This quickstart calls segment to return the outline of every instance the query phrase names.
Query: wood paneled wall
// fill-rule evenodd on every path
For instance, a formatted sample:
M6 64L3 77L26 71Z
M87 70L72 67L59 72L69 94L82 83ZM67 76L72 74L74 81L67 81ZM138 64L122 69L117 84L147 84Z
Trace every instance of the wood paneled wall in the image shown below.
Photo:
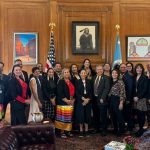
M73 63L76 63L80 66L85 58L89 58L94 66L97 64L107 62L111 63L113 59L113 56L115 44L115 38L116 34L115 25L120 23L120 33L122 53L124 63L126 60L126 48L125 39L126 35L150 35L150 1L148 0L1 0L0 3L0 60L4 61L5 65L5 73L9 72L13 64L13 32L38 32L39 40L39 62L45 64L47 56L48 50L49 38L49 34L50 30L48 26L49 22L56 22L56 27L54 31L55 35L56 60L61 62L64 66L68 66ZM99 36L100 43L99 50L99 54L89 55L72 55L72 21L98 21L100 25ZM24 70L30 71L33 66L24 66ZM144 65L148 62L142 62Z
M1 25L0 35L1 34L0 39L1 43L0 52L0 57L5 64L5 71L8 72L11 70L13 63L13 33L16 32L38 32L38 36L39 40L38 42L39 48L39 53L38 51L39 57L39 62L40 62L44 63L47 57L47 53L49 38L49 19L50 14L49 9L50 9L49 2L48 0L31 0L33 1L27 0L22 1L16 0L4 0L0 2L1 6L1 15L0 19ZM27 65L29 66L24 66L24 70L30 71L32 67L32 66Z

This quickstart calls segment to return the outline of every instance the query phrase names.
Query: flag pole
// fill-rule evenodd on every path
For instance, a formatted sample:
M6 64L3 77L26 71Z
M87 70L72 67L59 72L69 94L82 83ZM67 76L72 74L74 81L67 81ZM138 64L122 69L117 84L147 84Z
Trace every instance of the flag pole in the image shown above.
M118 65L119 66L122 62L122 56L121 52L120 39L119 35L120 25L118 24L116 24L115 28L117 33L116 34L116 41L115 45L114 58L112 68L116 67Z
M46 62L45 71L45 73L48 69L49 68L53 68L55 63L55 49L54 38L54 34L53 30L55 26L56 28L56 26L54 22L50 22L49 24L50 30L50 39L49 46L49 50Z
M120 26L118 23L115 27L115 28L117 31L118 32L119 32Z
M120 26L119 24L116 24L115 28L117 32L117 36L119 34Z
M56 24L54 22L50 22L52 23L49 23L50 30L52 33L55 26L56 28Z

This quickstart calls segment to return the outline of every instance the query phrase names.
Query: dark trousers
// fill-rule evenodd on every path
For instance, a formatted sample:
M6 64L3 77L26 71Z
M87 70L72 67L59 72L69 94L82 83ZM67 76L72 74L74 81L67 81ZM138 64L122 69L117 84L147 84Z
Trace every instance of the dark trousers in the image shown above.
M100 116L99 107L97 101L97 97L94 97L93 100L92 104L93 114L93 125L95 129L95 130L99 130L100 126Z
M11 108L11 125L22 125L27 124L27 122L25 114L25 110L12 110Z
M150 127L150 110L148 110L146 114L147 116L148 127L149 125Z
M145 112L143 111L137 110L137 114L139 127L142 131L145 123Z
M3 105L3 113L4 113L2 117L3 120L5 117L6 112L7 104L3 104L5 103L1 104Z
M123 110L123 116L126 123L127 121L127 126L129 131L132 131L133 127L133 120L132 115L133 117L132 113L132 109L131 104L125 104Z
M113 124L114 128L115 133L116 132L120 131L118 132L124 132L124 128L125 124L124 119L122 113L121 109L120 111L119 108L120 98L117 96L113 96L113 94L110 98L110 110Z
M99 108L100 118L100 128L103 130L101 131L106 131L107 129L107 105L105 104L99 104Z

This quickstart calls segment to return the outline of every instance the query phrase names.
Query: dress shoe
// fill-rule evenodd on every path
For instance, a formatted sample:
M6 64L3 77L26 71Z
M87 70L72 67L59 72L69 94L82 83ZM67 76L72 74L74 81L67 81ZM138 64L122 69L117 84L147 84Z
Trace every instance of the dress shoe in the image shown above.
M85 131L85 137L90 137L89 131Z
M95 130L91 131L92 134L96 134L99 133L99 130Z
M67 137L68 136L64 133L62 133L61 136L61 138L66 139Z
M81 132L80 130L79 136L80 138L84 137L84 135L83 131Z
M106 131L102 131L101 134L101 136L106 136L107 135Z
M125 131L118 131L117 134L117 136L123 136L125 133Z
M119 131L114 129L112 132L112 133L116 135L118 132Z
M69 132L66 133L68 137L73 137L73 133Z
M139 129L135 134L136 137L141 137L145 131L144 129Z

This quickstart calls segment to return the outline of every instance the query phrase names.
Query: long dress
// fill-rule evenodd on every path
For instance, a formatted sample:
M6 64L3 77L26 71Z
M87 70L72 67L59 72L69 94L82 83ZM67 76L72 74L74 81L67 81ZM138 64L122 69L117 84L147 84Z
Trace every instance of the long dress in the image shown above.
M63 99L64 98L71 99L69 98L74 97L75 91L74 85L69 81L69 82L66 81L62 79L63 80L59 80L57 87L57 100L56 98L57 105L56 114L55 127L58 129L69 131L73 130L72 129L72 121L73 109L74 109L72 105L66 105L68 104L64 102Z
M28 122L32 122L33 121L32 116L33 113L37 113L41 111L40 110L38 104L33 95L32 89L31 91L31 95L30 104L30 108ZM36 79L33 77L32 77L29 83L30 88L31 90L31 81L34 80L35 80L36 83ZM35 90L37 95L38 95L37 86L37 82L34 87Z
M44 114L44 118L46 119L50 119L54 120L55 114L55 106L53 106L51 101L50 99L54 98L56 95L56 82L52 79L54 78L47 79L47 77L46 77L44 78L43 79L42 85L43 99L43 107L42 109Z
M91 122L91 114L92 104L91 106L92 102L91 104L92 94L92 89L90 80L86 79L85 81L81 81L83 80L81 79L77 81L76 84L76 104L75 117L75 121L77 124L80 123L85 123L90 124ZM83 103L82 97L89 98L90 100L88 104L84 106L83 106L82 102Z

